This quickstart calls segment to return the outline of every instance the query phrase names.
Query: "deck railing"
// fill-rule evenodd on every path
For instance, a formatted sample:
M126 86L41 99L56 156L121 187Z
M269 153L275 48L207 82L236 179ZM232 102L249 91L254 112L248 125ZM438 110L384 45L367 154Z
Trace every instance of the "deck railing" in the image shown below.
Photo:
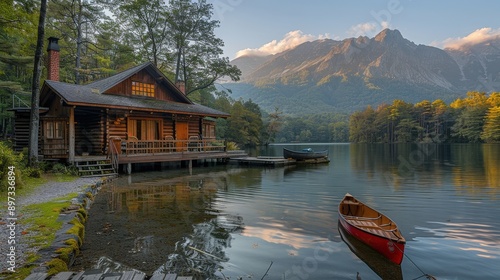
M127 155L152 154L158 154L182 152L223 152L226 148L224 140L219 140L205 139L203 140L150 140L146 141L142 140L122 140L121 145L121 154Z
M120 145L120 140L119 138L117 139L110 139L109 143L110 151L110 157L112 166L116 173L117 171L118 173L119 163L119 151L117 145Z

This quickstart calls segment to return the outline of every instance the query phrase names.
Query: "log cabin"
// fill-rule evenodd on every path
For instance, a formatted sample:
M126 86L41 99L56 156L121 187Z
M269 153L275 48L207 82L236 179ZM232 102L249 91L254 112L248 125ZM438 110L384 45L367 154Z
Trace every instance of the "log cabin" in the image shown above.
M150 61L111 76L85 85L70 84L59 81L59 52L58 39L50 37L47 50L48 54L47 77L40 90L40 118L39 147L40 155L45 159L65 161L72 164L85 161L92 157L104 157L112 161L114 169L124 163L130 174L132 163L162 162L173 161L194 160L208 158L228 158L230 153L226 152L224 140L217 139L215 132L215 118L229 118L229 114L192 102L184 93L184 82L173 83ZM20 149L28 145L30 108L14 108L15 118L15 148Z

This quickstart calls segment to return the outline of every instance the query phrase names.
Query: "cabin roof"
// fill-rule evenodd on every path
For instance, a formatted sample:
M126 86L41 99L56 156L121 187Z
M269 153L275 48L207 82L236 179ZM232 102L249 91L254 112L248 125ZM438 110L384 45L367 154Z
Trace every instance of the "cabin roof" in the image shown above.
M165 112L174 113L184 113L207 116L218 117L228 117L229 114L198 104L194 103L188 98L162 73L150 62L147 62L119 73L110 77L103 79L84 85L80 85L72 84L50 80L45 80L43 92L49 89L59 96L65 103L69 105L114 108L132 110ZM170 90L180 102L168 101L138 97L134 97L103 93L137 73L144 69L161 84Z

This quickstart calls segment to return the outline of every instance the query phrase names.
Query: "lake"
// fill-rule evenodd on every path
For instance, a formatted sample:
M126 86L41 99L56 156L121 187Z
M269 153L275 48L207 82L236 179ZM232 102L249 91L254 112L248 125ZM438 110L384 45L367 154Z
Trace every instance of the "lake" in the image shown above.
M329 150L330 164L302 165L274 168L220 165L135 173L130 176L122 176L101 190L90 212L83 249L75 268L107 268L111 270L136 269L152 274L156 271L168 271L195 276L195 279L356 279L357 275L364 279L425 279L424 274L429 274L439 279L500 279L500 145L431 145L402 144L398 145L370 144L298 144L294 145L273 145L250 152L254 155L281 156L283 147L299 150L307 147ZM347 192L392 218L398 225L407 241L404 258L401 266L392 265L365 246L347 236L342 237L338 227L337 206Z

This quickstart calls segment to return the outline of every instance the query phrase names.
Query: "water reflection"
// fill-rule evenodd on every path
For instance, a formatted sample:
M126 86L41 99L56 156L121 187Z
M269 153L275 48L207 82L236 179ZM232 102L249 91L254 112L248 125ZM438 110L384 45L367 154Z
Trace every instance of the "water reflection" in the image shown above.
M150 274L156 271L162 271L188 273L192 275L204 275L205 278L213 276L221 261L227 261L223 250L230 245L230 233L241 231L243 227L242 217L226 213L222 210L214 208L214 201L217 191L227 189L227 179L230 173L235 173L235 169L229 172L223 171L172 178L163 178L157 174L147 178L139 176L135 178L123 177L116 180L110 185L102 189L89 213L93 217L87 226L84 250L88 247L92 247L93 254L100 255L99 261L92 260L92 256L83 255L82 266L87 266L86 262L94 262L93 266L108 271L115 271L132 267Z
M265 280L292 279L350 279L355 279L358 272L363 279L393 278L384 276L364 257L356 257L341 239L337 227L337 205L347 191L357 195L398 222L407 241L406 253L424 271L441 279L497 279L500 271L497 265L500 251L500 232L498 198L499 147L486 145L444 145L440 146L400 145L331 145L330 149L331 163L326 165L280 168L221 166L200 169L194 168L192 176L185 170L134 174L130 177L121 177L111 186L101 191L90 211L90 218L87 223L82 265L73 270L94 268L97 263L109 269L135 268L150 274L161 271L190 274L202 279L243 278L260 279L266 273ZM395 277L402 273L405 279L415 279L423 274L413 264L405 259ZM275 153L281 152L281 147L275 147Z
M490 144L454 144L450 145L422 144L350 144L350 163L355 172L374 178L378 176L389 184L398 187L404 185L407 181L412 180L425 173L427 177L431 174L433 180L446 181L447 174L452 173L455 186L460 187L464 186L473 187L489 187L499 189L500 185L500 145Z
M197 224L193 226L193 233L188 237L184 237L182 241L178 242L175 247L175 251L169 255L168 260L165 264L156 270L154 274L161 273L176 273L182 275L191 275L195 279L220 279L215 274L222 268L221 264L230 260L225 253L225 249L231 246L231 233L241 232L243 228L242 218L237 216L224 216L204 223Z
M425 232L430 233L435 237L447 238L448 242L454 242L454 248L474 254L478 257L483 258L494 259L498 258L498 252L500 249L500 242L497 238L500 233L493 226L484 224L473 223L434 222L428 222L435 227L417 227L416 229L421 230Z
M353 253L361 260L365 263L379 276L383 279L402 280L403 278L401 266L393 263L368 246L358 240L347 233L343 227L338 223L338 229L342 239L348 246Z

